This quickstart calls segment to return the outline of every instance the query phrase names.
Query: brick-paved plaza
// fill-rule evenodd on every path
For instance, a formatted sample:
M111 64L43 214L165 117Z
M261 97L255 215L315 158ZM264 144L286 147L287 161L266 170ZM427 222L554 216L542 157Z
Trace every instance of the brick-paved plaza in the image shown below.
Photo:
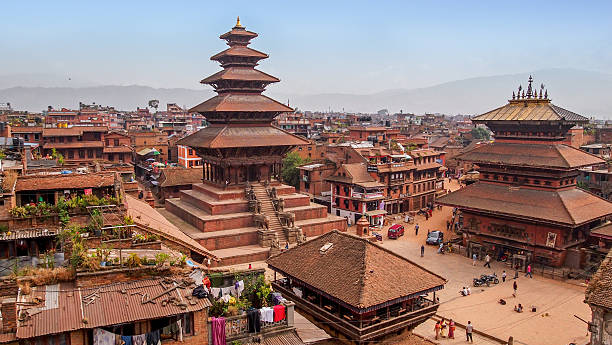
M590 319L590 309L583 303L585 288L576 283L572 284L540 277L536 274L532 280L521 273L518 281L518 291L517 298L512 297L512 279L514 274L505 263L491 261L492 269L484 268L482 260L472 267L472 260L461 255L453 254L440 255L434 246L426 246L424 258L420 258L420 246L425 243L428 230L444 230L446 239L446 220L451 218L452 208L444 207L440 210L435 210L432 217L427 222L423 216L418 216L415 222L420 225L419 235L415 237L414 224L406 224L406 234L398 240L388 240L385 235L382 245L447 278L448 282L444 290L439 292L441 304L437 315L453 319L463 324L470 320L476 329L499 338L507 340L509 336L513 336L516 343L531 344L586 344L588 340L586 324L574 317L574 314L584 319ZM473 288L472 279L482 274L494 272L500 277L503 269L507 270L509 280L504 283L482 288ZM433 320L417 327L416 332L433 340ZM528 309L533 305L538 309L534 314L529 310L522 313L513 312L513 306L519 303ZM458 328L455 342L444 339L438 341L445 343L465 342L464 329ZM464 286L471 286L472 296L462 297L457 292ZM475 343L488 344L489 340L475 339ZM502 305L497 302L501 297L507 301L507 305ZM451 189L458 188L453 182Z

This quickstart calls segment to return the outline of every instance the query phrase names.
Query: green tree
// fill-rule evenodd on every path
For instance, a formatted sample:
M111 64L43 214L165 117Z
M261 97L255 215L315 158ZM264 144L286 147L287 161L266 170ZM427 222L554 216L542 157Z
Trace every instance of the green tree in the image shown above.
M490 139L490 135L488 131L485 128L479 127L475 128L474 127L471 131L472 137L475 139L488 140Z
M281 175L283 181L288 184L297 188L299 188L299 169L296 167L310 162L310 159L302 159L297 152L290 152L283 160L282 164Z

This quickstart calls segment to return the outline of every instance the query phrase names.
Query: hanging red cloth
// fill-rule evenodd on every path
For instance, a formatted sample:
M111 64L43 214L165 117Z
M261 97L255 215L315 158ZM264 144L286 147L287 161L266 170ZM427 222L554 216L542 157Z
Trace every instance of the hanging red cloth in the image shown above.
M210 277L205 276L202 281L202 284L208 288L210 291L211 286L211 282L209 278Z
M286 315L285 314L285 306L281 305L277 305L273 307L274 313L274 322L278 322L285 319Z

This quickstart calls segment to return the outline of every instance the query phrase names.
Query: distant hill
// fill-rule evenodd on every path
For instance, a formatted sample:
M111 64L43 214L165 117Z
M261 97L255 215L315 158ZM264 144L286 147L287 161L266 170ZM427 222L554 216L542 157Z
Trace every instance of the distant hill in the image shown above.
M301 96L294 96L278 93L279 99L290 99L291 105L302 109L326 111L330 108L334 110L359 111L372 113L384 108L394 112L422 113L469 114L479 114L505 104L507 99L511 98L512 92L521 84L525 87L530 73L516 74L474 78L450 82L430 87L409 90L397 89L366 95L342 94L321 94ZM539 89L542 82L548 90L549 96L555 104L589 117L612 119L612 74L566 69L551 69L532 72L535 86Z
M50 105L56 108L64 107L73 109L78 108L79 102L90 104L95 102L96 104L112 106L119 110L134 110L138 107L146 107L149 100L156 99L160 100L160 109L165 109L165 103L176 103L180 106L192 107L215 94L212 90L197 90L177 88L167 89L160 89L144 86L101 86L77 88L57 87L16 87L0 90L0 103L9 101L14 109L39 112L46 109Z
M281 101L289 99L292 106L305 110L343 110L354 112L373 112L383 108L396 112L402 111L412 113L436 112L450 114L478 114L505 104L519 84L525 86L529 73L474 78L455 81L419 89L395 89L367 95L347 94L329 94L295 95L282 92L282 83L275 88L276 92L269 92L268 95ZM50 106L76 108L79 102L111 105L123 110L134 110L137 106L144 107L150 99L159 99L162 106L169 102L190 107L196 105L214 94L213 90L204 87L200 90L175 88L169 89L158 89L145 86L99 86L77 87L8 87L0 90L0 103L9 102L17 109L40 111ZM569 69L548 69L531 72L535 80L536 87L544 83L554 103L560 106L589 117L612 119L612 74ZM15 81L5 82L0 85L18 85ZM32 84L31 76L26 84Z

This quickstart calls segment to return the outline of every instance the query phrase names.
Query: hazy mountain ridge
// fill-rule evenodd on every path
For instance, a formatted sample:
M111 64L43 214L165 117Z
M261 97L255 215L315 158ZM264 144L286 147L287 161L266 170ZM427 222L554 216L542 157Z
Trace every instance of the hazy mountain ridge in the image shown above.
M393 112L403 111L413 113L436 112L451 114L478 114L505 104L520 83L525 87L529 73L472 78L449 82L429 87L408 90L394 89L366 95L330 93L307 95L295 95L282 92L282 83L275 88L276 92L267 92L268 95L284 103L288 98L291 106L306 110L328 110L358 112L373 112L385 108ZM169 102L189 107L196 105L215 94L211 89L204 88L200 90L177 88L160 89L144 86L127 86L53 87L13 87L0 90L0 102L11 102L14 108L32 111L39 111L47 108L47 106L76 108L79 102L111 105L122 110L131 110L145 106L150 99L159 99L162 106ZM545 84L551 98L555 104L586 116L607 119L612 118L612 74L570 69L549 69L532 72L534 79L534 87L539 88L541 83Z

